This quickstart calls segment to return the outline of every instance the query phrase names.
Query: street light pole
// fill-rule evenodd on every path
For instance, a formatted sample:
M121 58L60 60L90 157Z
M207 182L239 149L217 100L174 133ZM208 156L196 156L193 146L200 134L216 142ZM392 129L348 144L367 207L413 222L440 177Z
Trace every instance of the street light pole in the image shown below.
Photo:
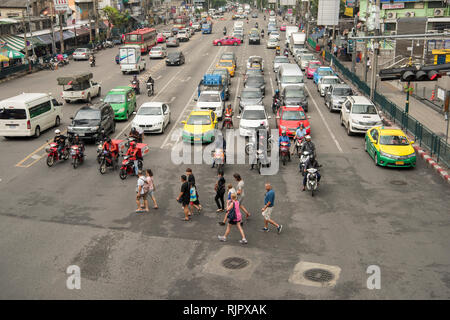
M31 13L30 0L27 0L27 6L28 20L30 32L30 42L32 49L33 56L35 56L35 51L33 43L33 37L31 23L31 19L30 17Z

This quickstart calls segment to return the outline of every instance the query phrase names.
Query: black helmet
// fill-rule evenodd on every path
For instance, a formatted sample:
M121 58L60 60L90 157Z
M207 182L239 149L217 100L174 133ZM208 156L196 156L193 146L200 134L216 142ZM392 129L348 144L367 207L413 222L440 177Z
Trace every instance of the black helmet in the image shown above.
M111 143L111 138L109 136L107 139L108 144L109 143Z

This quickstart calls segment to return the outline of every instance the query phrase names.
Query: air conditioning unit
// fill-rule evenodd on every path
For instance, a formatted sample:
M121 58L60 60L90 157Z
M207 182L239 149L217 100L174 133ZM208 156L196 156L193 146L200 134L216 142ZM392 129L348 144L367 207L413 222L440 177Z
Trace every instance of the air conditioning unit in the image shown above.
M396 18L396 14L398 13L394 12L388 12L387 15L387 19L394 19Z
M415 16L415 12L406 12L405 15L405 17L414 17Z
M434 16L444 16L444 9L440 8L436 8L435 10L434 8Z

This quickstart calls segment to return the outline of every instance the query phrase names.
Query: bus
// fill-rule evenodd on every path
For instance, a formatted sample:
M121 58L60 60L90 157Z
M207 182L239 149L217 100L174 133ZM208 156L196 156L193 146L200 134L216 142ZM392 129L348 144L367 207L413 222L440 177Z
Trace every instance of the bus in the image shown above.
M189 19L187 16L181 15L177 17L176 16L173 27L176 28L180 29L189 27Z
M129 45L139 45L141 49L141 53L148 53L152 47L156 45L157 41L157 34L156 29L152 28L144 28L142 29L138 29L126 34L124 44Z

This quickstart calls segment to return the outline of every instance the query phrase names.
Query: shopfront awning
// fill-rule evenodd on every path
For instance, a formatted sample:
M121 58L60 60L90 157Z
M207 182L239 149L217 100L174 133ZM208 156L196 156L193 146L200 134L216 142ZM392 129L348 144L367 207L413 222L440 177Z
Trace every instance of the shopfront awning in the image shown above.
M9 49L13 50L20 51L24 50L25 46L24 39L16 36L0 36L0 48L1 46L5 46Z
M21 59L25 57L25 55L19 51L13 50L3 47L4 48L0 49L0 55L5 56L10 59Z

